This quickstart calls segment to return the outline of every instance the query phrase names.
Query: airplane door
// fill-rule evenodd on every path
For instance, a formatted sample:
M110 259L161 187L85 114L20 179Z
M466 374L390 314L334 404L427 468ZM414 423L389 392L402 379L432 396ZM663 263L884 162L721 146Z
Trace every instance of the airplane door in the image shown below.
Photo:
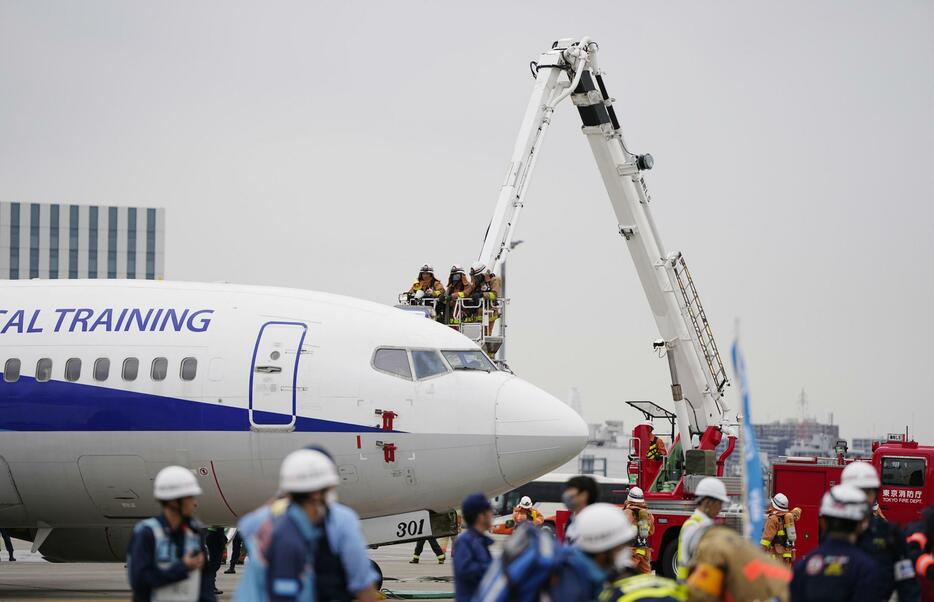
M255 430L267 430L290 431L294 428L296 417L296 397L298 372L302 346L307 332L307 325L299 322L267 322L260 328L254 349L250 377L250 394L249 413L251 425Z
M147 475L145 463L141 456L131 455L84 455L78 458L78 468L87 493L102 515L107 518L132 518L137 519L152 516L159 508L150 497L152 489L152 481Z

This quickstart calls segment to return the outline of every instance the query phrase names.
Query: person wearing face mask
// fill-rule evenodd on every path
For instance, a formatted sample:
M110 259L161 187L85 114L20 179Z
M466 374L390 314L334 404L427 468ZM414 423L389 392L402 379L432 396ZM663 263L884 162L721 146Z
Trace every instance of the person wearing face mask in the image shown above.
M142 521L135 526L128 548L127 569L133 602L153 602L170 599L177 602L212 602L216 600L213 587L204 576L205 554L199 533L200 528L193 515L202 491L191 471L181 466L167 466L157 474L154 481L154 496L163 509L159 515Z
M502 294L502 282L500 278L491 272L485 263L479 261L472 264L470 271L472 290L471 296L472 300L475 304L482 302L495 302ZM486 335L488 336L492 334L493 326L499 314L494 311L490 317ZM482 316L479 310L474 310L474 319L481 320Z
M612 504L597 503L585 507L577 517L577 538L573 547L577 555L576 561L563 563L564 570L559 571L556 582L549 591L551 600L591 601L597 598L596 592L602 592L599 596L600 602L642 601L671 602L685 600L683 591L673 580L637 571L634 565L632 547L638 537L638 530L629 520L622 509Z
M351 509L338 503L336 490L339 480L335 464L326 454L314 449L303 449L292 453L284 459L280 472L280 490L288 494L289 503L285 512L273 520L270 542L265 554L267 565L266 587L271 602L327 602L356 600L370 602L379 599L375 584L378 577L369 560L358 517Z
M571 545L577 538L576 517L584 508L597 502L599 493L598 485L593 478L586 476L575 476L567 481L562 497L562 501L571 514L565 527L564 542Z
M473 286L462 266L455 264L451 268L447 287L445 292L447 300L446 309L446 322L450 324L458 324L466 317L460 312L455 311L458 299L469 298L473 292Z

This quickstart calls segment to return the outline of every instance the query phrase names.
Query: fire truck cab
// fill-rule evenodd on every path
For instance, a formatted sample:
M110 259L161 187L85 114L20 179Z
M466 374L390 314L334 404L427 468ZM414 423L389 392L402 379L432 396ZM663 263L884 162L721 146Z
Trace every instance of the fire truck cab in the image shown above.
M926 446L910 440L903 434L893 434L886 441L874 443L872 457L868 459L880 474L881 480L878 502L885 518L901 526L920 519L921 510L934 502L934 446ZM819 526L819 506L824 492L840 482L842 470L848 462L865 460L847 460L841 454L836 458L786 457L773 464L771 477L772 493L781 492L788 496L789 504L802 508L802 516L796 527L798 535L796 551L799 558L817 546Z

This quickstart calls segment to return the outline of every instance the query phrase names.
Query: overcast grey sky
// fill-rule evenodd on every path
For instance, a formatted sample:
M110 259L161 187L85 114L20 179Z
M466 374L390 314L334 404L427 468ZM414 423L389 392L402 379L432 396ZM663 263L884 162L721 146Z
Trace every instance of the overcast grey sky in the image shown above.
M755 420L794 416L802 386L820 419L832 412L847 437L884 433L913 423L920 438L934 442L934 412L930 398L934 238L934 4L927 2L611 2L582 5L564 2L61 2L0 0L0 199L25 201L166 206L168 279L226 281L320 289L391 304L425 260L442 269L477 256L532 84L527 64L559 37L590 35L600 43L601 62L631 147L654 154L657 166L647 177L666 247L685 251L722 348L727 349L738 317L750 368ZM650 351L656 330L576 116L569 104L560 109L541 156L517 236L527 242L510 259L511 363L516 372L565 399L570 386L579 386L588 419L635 418L622 403L628 399L669 400L667 365Z

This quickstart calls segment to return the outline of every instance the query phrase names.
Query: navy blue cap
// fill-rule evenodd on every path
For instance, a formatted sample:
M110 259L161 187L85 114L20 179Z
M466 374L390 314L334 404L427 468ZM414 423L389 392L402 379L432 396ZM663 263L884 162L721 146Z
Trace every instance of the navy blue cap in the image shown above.
M463 501L462 506L462 512L465 519L468 524L472 524L478 515L484 512L492 509L489 499L482 493L479 492L468 495Z

